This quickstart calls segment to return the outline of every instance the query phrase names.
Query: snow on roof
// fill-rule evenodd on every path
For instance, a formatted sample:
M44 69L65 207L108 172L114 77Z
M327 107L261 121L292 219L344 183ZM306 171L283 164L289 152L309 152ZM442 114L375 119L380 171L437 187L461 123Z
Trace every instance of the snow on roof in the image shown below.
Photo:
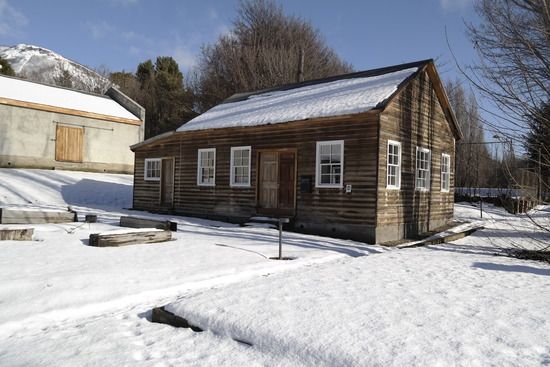
M240 101L223 103L214 107L203 114L196 117L180 127L177 131L188 131L218 128L241 127L274 124L307 119L359 113L368 111L374 108L393 94L404 80L418 70L418 66L380 75L345 79L303 86L291 89L260 92Z
M0 98L5 98L20 101L45 105L98 114L140 121L137 117L108 96L99 95L37 83L10 77L0 77Z

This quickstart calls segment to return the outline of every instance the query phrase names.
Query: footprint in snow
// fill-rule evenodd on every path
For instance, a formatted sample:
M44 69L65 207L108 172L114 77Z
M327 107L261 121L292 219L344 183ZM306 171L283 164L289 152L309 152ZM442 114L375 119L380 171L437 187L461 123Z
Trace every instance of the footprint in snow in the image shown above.
M149 360L150 358L149 354L145 351L134 351L132 354L133 359L137 361L142 361Z

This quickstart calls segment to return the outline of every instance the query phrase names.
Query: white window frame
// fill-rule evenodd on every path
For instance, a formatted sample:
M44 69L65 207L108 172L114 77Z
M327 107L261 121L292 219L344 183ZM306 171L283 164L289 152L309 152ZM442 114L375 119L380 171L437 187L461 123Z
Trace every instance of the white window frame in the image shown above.
M388 140L387 145L387 151L386 158L387 162L386 169L386 177L387 189L395 190L399 190L401 181L401 170L402 154L401 143L397 141L392 140ZM390 164L390 146L398 147L398 165ZM390 166L397 167L396 176L396 185L389 184L389 178Z
M317 141L316 144L316 188L343 188L344 174L344 140L335 140L331 141ZM321 166L320 157L321 147L325 145L334 145L336 144L340 144L340 179L340 183L336 184L331 184L321 183Z
M216 148L206 148L204 149L198 149L197 160L197 186L200 186L211 187L215 186L216 172ZM202 179L202 174L201 169L204 168L201 164L201 154L204 153L208 153L213 151L214 155L214 159L213 157L214 162L213 169L213 182L211 183L205 183L201 181Z
M441 158L441 179L440 183L442 192L449 192L450 190L450 183L451 163L451 159L450 154L444 153L442 153ZM444 177L446 174L446 186L444 186ZM443 169L445 165L447 169L445 172ZM446 166L444 163L446 160Z
M251 187L251 150L252 152L251 146L240 146L236 147L231 147L230 162L230 187ZM235 172L234 167L235 169L234 155L235 151L240 150L248 150L248 182L244 183L235 183ZM241 165L237 167L245 167Z
M144 161L144 180L147 181L160 181L162 174L162 159L160 158L146 158ZM152 177L148 175L148 171L152 171L153 170L148 170L148 163L158 162L159 166L159 177Z
M429 191L430 189L431 171L431 150L426 148L418 147L417 145L416 149L415 164L416 164L415 171L415 189L421 191ZM418 154L419 152L426 153L428 153L428 161L427 159L428 166L427 170L421 170L427 172L426 179L426 186L424 187L420 187L418 186L418 182L420 170L418 166Z

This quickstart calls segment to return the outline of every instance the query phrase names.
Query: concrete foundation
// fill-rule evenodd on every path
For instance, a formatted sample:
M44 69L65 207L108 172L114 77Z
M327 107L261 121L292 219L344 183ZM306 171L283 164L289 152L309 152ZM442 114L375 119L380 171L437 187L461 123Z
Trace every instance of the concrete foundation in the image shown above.
M399 240L407 238L413 238L421 234L452 223L452 217L447 220L435 220L428 222L409 223L381 226L376 227L376 243L382 243Z
M107 163L85 162L80 163L64 162L55 161L55 159L51 159L44 157L7 156L0 155L0 168L23 168L46 169L74 170L79 171L101 172L133 174L133 165L127 164L111 164Z

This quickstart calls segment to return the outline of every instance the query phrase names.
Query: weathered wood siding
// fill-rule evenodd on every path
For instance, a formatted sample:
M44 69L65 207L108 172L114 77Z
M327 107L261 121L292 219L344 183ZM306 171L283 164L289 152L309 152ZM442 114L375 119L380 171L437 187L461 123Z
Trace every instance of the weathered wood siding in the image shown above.
M293 224L298 230L351 238L372 242L382 242L398 239L449 223L453 215L455 140L456 134L440 103L441 92L439 85L435 90L430 76L436 70L428 67L413 77L383 110L362 114L254 127L217 129L176 133L135 149L134 208L146 210L172 210L177 213L228 220L244 220L257 213L257 190L259 153L272 150L296 152L296 209ZM316 141L344 140L343 188L315 188ZM144 158L175 158L174 202L172 207L160 207L160 181L144 181ZM239 146L251 146L251 187L230 187L230 148ZM387 144L389 139L401 142L401 189L388 191L386 184ZM216 148L215 187L202 187L197 185L197 161L198 149ZM430 190L426 192L415 190L416 146L431 149ZM450 154L450 192L441 192L441 153ZM300 179L303 175L312 179L312 192L300 192ZM352 185L351 193L345 193L345 185Z
M401 226L404 234L434 228L452 220L453 214L455 138L450 125L444 113L427 72L424 71L418 74L388 105L380 117L380 139L378 145L379 162L378 181L377 227ZM402 149L401 182L400 190L386 189L387 145L389 139L401 142ZM415 190L416 146L431 149L431 159L430 190L425 192ZM450 191L441 192L441 153L449 154L451 158Z
M307 223L319 224L338 235L342 226L352 226L359 232L375 225L377 144L377 113L347 117L243 128L236 128L179 133L155 143L136 149L134 196L134 207L140 209L159 210L159 182L144 180L144 158L175 157L175 191L174 210L181 213L203 216L218 216L230 218L246 218L256 213L257 166L258 152L262 150L288 149L297 151L296 209L295 222L302 223L301 228L307 230ZM316 141L344 140L344 189L315 188ZM251 188L230 187L230 147L251 146ZM197 149L216 148L216 164L215 187L197 187ZM312 190L308 193L300 193L300 176L312 176ZM345 194L345 185L352 185L352 193Z

